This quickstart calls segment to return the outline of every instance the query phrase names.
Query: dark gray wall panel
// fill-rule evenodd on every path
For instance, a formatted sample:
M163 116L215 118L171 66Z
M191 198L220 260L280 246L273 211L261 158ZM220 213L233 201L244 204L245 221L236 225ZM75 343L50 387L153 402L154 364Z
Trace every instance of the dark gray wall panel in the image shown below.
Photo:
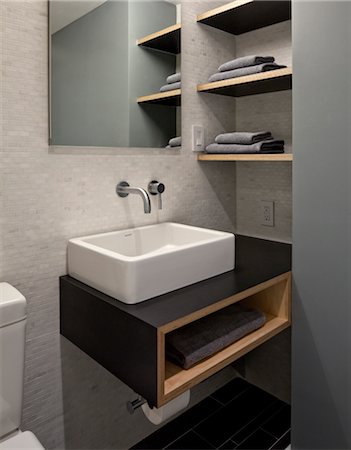
M350 42L351 6L348 2L322 1L315 2L295 1L293 5L293 146L294 150L293 181L293 340L292 448L297 449L341 449L350 448L351 429L348 402L350 376L348 372L351 355L349 341L349 317L350 287L349 283L351 242L349 238L350 228L350 138L348 130L350 126L351 52Z

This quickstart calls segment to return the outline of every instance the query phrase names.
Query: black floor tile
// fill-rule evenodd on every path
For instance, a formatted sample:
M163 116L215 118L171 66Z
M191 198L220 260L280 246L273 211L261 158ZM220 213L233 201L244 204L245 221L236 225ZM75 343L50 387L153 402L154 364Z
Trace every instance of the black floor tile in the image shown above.
M209 416L218 410L221 406L218 402L208 396L207 398L185 412L178 417L133 446L132 449L142 449L146 450L161 449L165 447Z
M288 431L270 448L273 450L284 450L288 447L291 442L291 440L290 431Z
M252 386L242 394L223 407L196 427L195 431L207 441L216 447L220 446L237 432L249 423L255 417L276 400L276 398L256 387Z
M231 440L229 440L220 446L218 450L232 450L237 448L238 444L235 442Z
M276 441L276 440L273 436L267 433L261 429L257 429L254 433L236 447L239 449L253 449L258 450L265 449L269 450Z
M239 377L234 379L228 383L211 395L213 398L225 405L248 389L251 385L246 381Z
M266 422L276 413L286 405L285 403L277 399L266 408L261 411L256 417L252 417L253 420L249 423L237 433L231 437L235 442L242 442L246 438L251 435L254 431L261 427L262 424Z
M168 446L167 449L180 449L193 450L200 449L198 450L205 449L213 449L213 447L194 432L190 431L184 435Z
M266 422L262 425L262 429L273 435L277 438L279 438L288 431L291 427L291 408L289 405L285 405L284 407L273 416Z

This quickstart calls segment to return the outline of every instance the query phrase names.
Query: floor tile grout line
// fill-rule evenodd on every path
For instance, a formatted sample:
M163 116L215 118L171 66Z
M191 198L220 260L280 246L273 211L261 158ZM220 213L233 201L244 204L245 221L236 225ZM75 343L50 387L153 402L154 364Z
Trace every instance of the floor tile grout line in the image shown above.
M167 448L172 444L176 442L178 440L183 437L188 433L191 431L193 431L192 428L190 428L186 430L187 431L177 436L176 439L175 439L168 443L167 444L166 446L162 447L162 450L166 449Z
M250 386L248 386L242 391L230 399L228 402L224 403L219 400L218 400L212 395L216 393L214 393L209 396L219 403L223 406L225 406L240 396L252 387Z
M288 428L290 429L286 431L281 437L277 439L275 443L273 444L272 445L270 448L271 449L281 440L291 432L291 428Z
M252 423L266 411L267 411L269 407L273 405L274 403L272 402L267 406L249 422L233 434L230 438L231 439L235 442L234 436L235 436L242 431L248 426ZM261 424L251 433L246 436L244 440L243 438L238 444L240 444L250 436L262 426L262 424ZM270 417L271 418L276 414L276 410ZM264 424L266 422L265 420Z
M246 427L250 424L252 423L270 407L273 403L269 405L256 416L248 423L239 430L234 434L232 436L230 439L236 442L235 439L233 439L235 435L241 432ZM261 428L262 424L256 428L249 434L236 445L239 445L254 434L257 430ZM272 418L276 413L275 411L270 418ZM277 410L280 411L280 410L283 406ZM265 431L266 433L266 430L262 430ZM266 422L267 421L263 422L266 423Z
M271 436L272 436L277 440L276 443L280 441L280 439L284 439L282 438L287 435L287 434L291 432L291 428L290 428L286 431L279 437L278 438L268 431L267 431L262 428L261 427L262 431L263 431Z
M193 429L191 430L199 437L212 447L214 449L218 448L217 447L211 443L206 439L198 433Z
M282 409L286 407L287 404L283 405L270 417L270 418L263 422L261 426L263 426L265 424L275 416L280 413ZM289 404L288 406L290 406Z

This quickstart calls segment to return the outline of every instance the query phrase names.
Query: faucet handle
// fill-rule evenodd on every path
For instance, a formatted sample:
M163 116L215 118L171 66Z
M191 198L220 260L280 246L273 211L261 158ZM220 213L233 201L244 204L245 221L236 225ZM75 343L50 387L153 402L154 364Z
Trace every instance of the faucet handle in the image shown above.
M164 184L157 181L158 180L154 180L150 182L148 186L148 190L151 195L158 195L158 209L162 210L162 198L161 194L165 191L165 186Z

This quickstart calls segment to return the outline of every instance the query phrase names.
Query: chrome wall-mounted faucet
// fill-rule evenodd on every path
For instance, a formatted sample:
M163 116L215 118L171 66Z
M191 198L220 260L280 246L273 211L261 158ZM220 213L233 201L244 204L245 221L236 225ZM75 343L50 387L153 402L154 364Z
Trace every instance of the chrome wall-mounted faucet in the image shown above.
M116 191L117 195L123 198L128 196L130 194L137 194L142 198L144 207L144 213L148 214L151 213L151 207L150 198L148 194L145 189L137 187L130 187L130 185L125 181L121 181L123 182L118 183L116 187Z
M165 185L162 183L160 183L156 180L154 180L150 182L148 186L148 190L151 195L158 195L158 209L161 210L162 208L162 195L165 190Z

